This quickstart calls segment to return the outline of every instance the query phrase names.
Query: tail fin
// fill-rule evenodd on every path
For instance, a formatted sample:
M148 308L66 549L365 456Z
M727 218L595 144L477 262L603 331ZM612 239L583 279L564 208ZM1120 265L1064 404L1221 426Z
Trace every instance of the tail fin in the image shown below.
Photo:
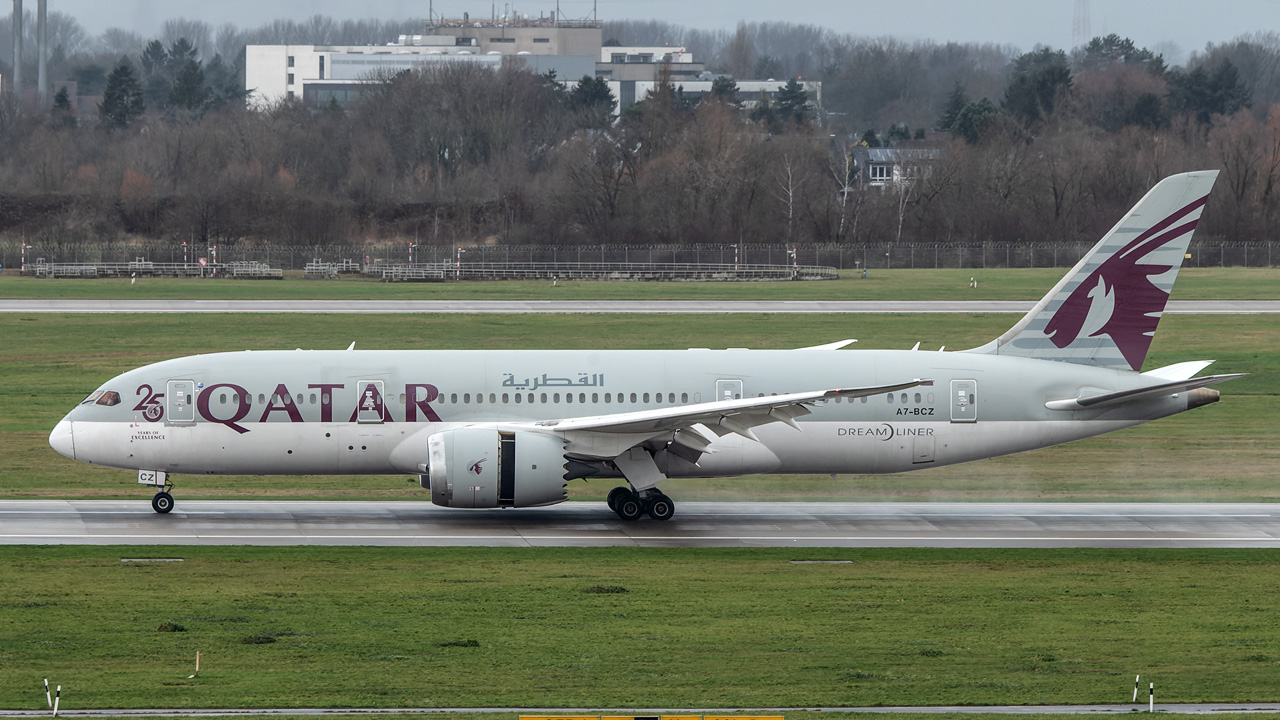
M1171 176L1158 183L1129 211L1023 319L996 340L970 352L1020 356L1139 371L1146 356L1183 259L1218 172L1202 171Z

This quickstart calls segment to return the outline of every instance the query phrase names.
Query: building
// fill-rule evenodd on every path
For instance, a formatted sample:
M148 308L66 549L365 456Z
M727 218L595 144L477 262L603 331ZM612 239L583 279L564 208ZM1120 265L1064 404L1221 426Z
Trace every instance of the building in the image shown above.
M911 183L929 173L933 164L942 157L942 150L938 148L857 148L853 151L855 163L864 170L860 176L863 183L873 187L884 187L892 185Z
M618 102L617 112L641 100L665 77L694 99L710 91L714 76L683 47L603 47L600 23L593 21L568 21L551 16L535 18L508 16L475 22L466 14L460 20L434 19L419 35L401 35L396 43L376 46L296 45L251 45L246 48L246 88L251 106L261 108L286 99L299 99L313 107L324 107L335 101L342 106L355 101L370 80L436 64L466 62L497 68L504 63L517 63L538 75L552 72L568 87L584 76L605 79ZM774 95L786 82L768 81L739 81L739 99L748 107L758 102L761 94ZM821 83L803 82L813 104L821 108Z

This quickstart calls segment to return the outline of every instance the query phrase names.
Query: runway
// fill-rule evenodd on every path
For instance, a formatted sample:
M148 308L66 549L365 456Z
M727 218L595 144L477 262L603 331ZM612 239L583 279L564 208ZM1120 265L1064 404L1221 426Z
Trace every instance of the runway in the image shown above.
M788 707L756 708L542 708L527 707L333 708L224 708L178 709L151 708L139 709L61 709L60 716L93 718L114 717L146 718L163 717L287 716L382 715L480 714L533 715L559 717L619 717L689 715L699 716L772 715L795 712L818 713L996 714L1024 715L1031 714L1127 714L1147 710L1149 706L1140 702L1130 704L1092 705L941 706ZM1269 713L1280 712L1280 703L1154 703L1154 712L1180 714ZM0 718L49 717L48 710L0 710Z
M0 312L11 313L297 313L320 314L586 314L594 313L661 314L772 313L796 314L975 313L1003 313L1024 314L1034 305L1034 301L738 301L692 300L642 301L474 300L138 300L0 299ZM1182 301L1168 302L1165 314L1280 314L1280 300Z
M0 502L0 544L172 545L287 545L657 547L870 547L1025 548L1078 547L1121 548L1235 548L1280 547L1280 506L1267 504L1035 503L885 503L679 502L672 521L622 522L600 502L571 502L551 507L514 510L463 510L440 508L426 502L190 501L178 496L176 508L170 515L155 515L146 498L127 501L12 500Z

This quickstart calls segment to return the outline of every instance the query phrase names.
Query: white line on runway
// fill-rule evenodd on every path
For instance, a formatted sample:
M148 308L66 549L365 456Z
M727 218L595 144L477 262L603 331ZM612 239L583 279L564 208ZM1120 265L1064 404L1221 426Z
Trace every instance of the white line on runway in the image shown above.
M748 541L752 542L777 541L852 541L899 542L929 541L980 542L1079 542L1083 541L1106 542L1280 542L1280 537L1264 535L1246 537L1127 536L956 536L948 535L914 536L816 536L714 536L710 535L656 536L611 534L607 535L537 535L523 534L497 535L334 535L309 534L301 535L234 535L193 533L176 535L127 535L101 534L93 537L116 540L198 539L213 540L482 540L580 541L629 539L635 541ZM59 534L0 534L0 539L29 539L82 538L87 536Z

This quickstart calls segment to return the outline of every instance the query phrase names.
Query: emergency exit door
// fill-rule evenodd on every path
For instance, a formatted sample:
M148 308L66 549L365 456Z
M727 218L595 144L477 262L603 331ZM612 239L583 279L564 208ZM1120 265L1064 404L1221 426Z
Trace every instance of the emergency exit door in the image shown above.
M743 397L743 381L740 379L721 379L716 381L716 393L715 400L720 401L740 399Z

